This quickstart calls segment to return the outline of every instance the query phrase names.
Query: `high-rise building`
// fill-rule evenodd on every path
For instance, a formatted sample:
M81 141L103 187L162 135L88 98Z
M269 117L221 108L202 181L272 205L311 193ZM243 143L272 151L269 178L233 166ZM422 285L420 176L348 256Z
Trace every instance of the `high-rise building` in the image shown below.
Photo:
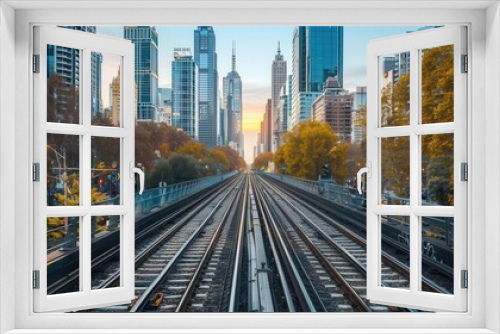
M124 38L130 40L135 46L135 79L137 87L137 121L157 121L158 62L158 34L154 26L124 26Z
M328 78L325 83L324 86L323 94L316 99L312 105L312 112L313 120L323 123L329 124L333 131L337 136L338 140L345 142L350 142L351 132L351 112L352 96L340 86L340 84L336 78Z
M172 125L172 92L171 88L158 88L158 121L165 123L168 125Z
M280 100L277 107L277 111L279 115L279 121L277 131L277 148L282 145L282 136L287 132L288 124L289 107L290 107L288 103L289 99L289 94L287 94L287 86L285 83L282 87L280 95Z
M47 76L50 77L54 72L61 76L64 83L73 86L78 89L80 82L80 50L66 47L52 45L48 45L47 52ZM91 52L91 102L92 114L94 117L102 113L101 87L102 75L101 69L102 65L102 53ZM96 26L59 26L68 29L96 34Z
M265 108L262 131L263 152L271 152L272 150L272 100L268 98Z
M308 95L299 95L304 92L309 93L322 93L324 83L328 77L337 77L341 87L343 84L343 26L310 26L308 27L296 27L294 31L293 42L293 62L292 73L293 77L292 98L292 126L309 118L311 114L307 107L301 104L302 101L309 102Z
M174 51L174 59L172 62L172 124L175 128L182 129L190 138L198 140L198 135L199 122L198 115L198 70L193 58L190 48L176 48Z
M227 143L227 113L225 109L224 108L224 104L222 99L222 95L218 94L220 96L219 99L219 104L218 122L217 126L218 140L217 145L222 146L226 145Z
M227 117L227 135L226 137L227 143L233 142L237 144L240 156L243 156L243 144L242 121L242 83L241 78L236 70L236 60L235 47L233 44L232 63L232 69L223 79L223 107L225 110Z
M121 103L120 96L121 92L120 85L120 68L116 77L113 77L111 85L112 89L112 95L111 116L110 118L113 125L118 126L120 125L120 113Z
M217 126L218 104L218 75L217 66L216 39L213 27L209 26L199 26L194 32L194 60L198 68L198 94L199 102L198 106L199 110L199 140L207 145L207 147L211 148L217 145Z
M364 132L364 127L363 125L366 114L367 97L366 86L361 87L356 87L356 91L351 94L352 103L351 122L351 143L359 143L363 140Z
M322 92L299 92L295 102L297 107L296 109L292 111L292 118L291 120L292 126L298 125L301 122L312 119L312 104L317 98L323 94ZM294 107L292 101L292 108Z
M290 75L288 75L287 90L287 111L288 113L286 125L287 125L286 131L290 131L292 128L292 93L293 81L293 77L290 73Z
M279 41L278 44L278 49L272 64L272 75L271 90L272 112L272 118L271 131L273 136L272 141L272 151L275 152L279 144L280 122L280 115L278 111L278 106L280 102L280 95L282 87L286 85L287 75L287 64L281 52Z

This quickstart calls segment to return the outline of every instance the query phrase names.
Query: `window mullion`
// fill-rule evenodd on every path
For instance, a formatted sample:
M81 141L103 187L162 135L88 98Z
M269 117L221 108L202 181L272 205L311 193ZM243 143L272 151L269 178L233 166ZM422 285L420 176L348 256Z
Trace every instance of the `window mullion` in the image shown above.
M91 180L91 104L91 52L89 48L85 48L81 52L83 56L83 62L81 62L80 102L82 115L81 114L82 123L85 129L85 133L82 137L81 164L81 177L80 188L81 196L80 201L84 208L86 213L83 217L81 238L80 242L82 262L81 261L82 279L82 291L87 294L90 294L91 288L91 251L92 219L90 211L91 203L91 193L92 189Z
M419 84L420 80L419 61L419 53L418 49L412 48L410 51L410 126L411 130L410 137L410 207L411 211L410 216L410 290L413 294L418 291L420 278L419 262L420 262L419 250L421 241L421 236L418 232L419 217L414 213L420 202L420 198L419 165L420 158L419 147L419 137L415 132L419 122L420 106L420 93Z

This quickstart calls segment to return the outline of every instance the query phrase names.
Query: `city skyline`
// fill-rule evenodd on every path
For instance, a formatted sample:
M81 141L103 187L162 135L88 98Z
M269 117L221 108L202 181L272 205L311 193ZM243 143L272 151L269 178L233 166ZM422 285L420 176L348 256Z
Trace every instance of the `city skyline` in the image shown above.
M213 26L217 38L218 72L224 74L231 71L231 60L232 44L235 40L237 45L238 71L243 81L243 130L245 138L245 159L249 164L253 159L253 148L264 112L267 99L271 97L271 65L276 53L276 45L280 42L281 53L290 66L292 58L292 42L294 26L266 27L258 26L240 27ZM347 26L344 30L344 88L350 91L354 91L356 86L366 86L366 45L370 40L403 34L409 31L415 30L415 27L406 26L384 27L365 27ZM172 60L172 50L176 47L188 47L193 48L193 37L196 26L169 27L157 26L158 35L159 81L159 87L171 87L170 65ZM97 33L116 37L123 38L123 27L113 27L97 26ZM112 78L117 73L109 73L107 68L103 66L103 81L105 85L111 82ZM107 93L103 92L102 99L105 105L108 100ZM222 75L219 75L219 86L222 86ZM258 57L254 56L257 49Z

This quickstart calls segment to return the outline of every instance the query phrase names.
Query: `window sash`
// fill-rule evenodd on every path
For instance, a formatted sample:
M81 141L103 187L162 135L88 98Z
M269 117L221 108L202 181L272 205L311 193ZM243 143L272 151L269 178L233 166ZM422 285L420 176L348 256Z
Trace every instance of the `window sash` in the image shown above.
M34 87L34 162L40 162L40 182L33 183L34 197L34 256L33 269L40 272L39 289L33 289L34 312L68 311L128 302L134 297L134 223L135 219L134 184L130 176L130 169L134 164L134 113L134 45L128 41L61 28L38 26L34 28L34 54L40 54L39 73L33 73ZM79 124L53 123L47 122L47 45L55 45L80 50ZM80 288L78 292L51 295L47 295L47 225L45 220L49 217L79 217L79 258ZM79 137L79 173L80 193L78 206L46 206L47 190L45 179L47 175L47 137L48 133L74 135ZM91 125L91 52L98 52L122 56L121 69L121 127L113 128ZM91 217L104 215L120 215L120 258L121 282L120 287L100 290L91 290ZM91 137L108 137L120 139L120 176L121 201L120 205L110 206L93 206L91 202Z
M368 178L367 211L367 268L368 272L367 297L372 302L418 309L444 311L456 311L465 312L467 308L467 289L461 289L460 280L460 270L467 270L467 184L460 181L460 163L467 162L466 138L467 130L466 117L467 95L466 84L467 76L461 72L461 55L467 53L465 40L466 32L465 27L455 26L440 28L372 41L368 45L367 104L367 160L373 166L371 178ZM445 45L454 45L454 123L419 124L421 71L420 50ZM437 216L454 217L454 295L446 295L419 291L421 276L422 257L421 246L422 241L421 216ZM419 205L421 197L421 145L419 136L427 134L439 134L442 133L454 133L454 207L432 207ZM380 57L410 51L410 124L406 126L388 127L380 127L380 100L381 84L379 79L380 73ZM410 216L410 290L381 287L381 246L382 230L381 216L390 214L405 215ZM410 140L410 205L381 205L381 147L380 138L408 136Z

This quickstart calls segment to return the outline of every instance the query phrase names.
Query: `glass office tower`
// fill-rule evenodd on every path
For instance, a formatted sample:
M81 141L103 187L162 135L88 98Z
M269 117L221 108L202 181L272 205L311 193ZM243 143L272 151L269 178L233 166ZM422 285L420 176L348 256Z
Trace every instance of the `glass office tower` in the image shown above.
M80 73L79 69L80 65L80 52L76 49L52 45L48 45L47 52L47 73L48 77L55 73L62 77L63 82L68 85L71 85L78 89L80 80ZM91 52L91 84L92 114L95 118L102 110L101 91L101 81L102 53ZM96 34L96 26L59 26L63 28Z
M217 66L216 39L213 27L209 26L199 26L194 32L194 60L198 68L198 90L199 102L198 106L199 120L199 140L211 148L217 145L217 120L218 108L217 104L218 100L218 77Z
M130 40L135 46L135 79L137 87L137 121L157 121L158 75L158 34L155 27L147 26L137 26L133 27L127 26L124 29L124 38Z
M176 48L174 51L174 59L172 63L172 122L173 126L184 131L191 138L197 140L199 136L198 131L199 127L198 110L198 71L189 48Z
M303 106L301 102L309 100L303 96L308 96L312 93L319 93L323 91L324 83L328 77L337 77L342 88L343 86L343 39L344 31L342 26L313 26L307 27L301 26L295 28L293 37L292 68L293 81L292 88L292 116L291 121L293 126L311 117L310 109L310 105Z

